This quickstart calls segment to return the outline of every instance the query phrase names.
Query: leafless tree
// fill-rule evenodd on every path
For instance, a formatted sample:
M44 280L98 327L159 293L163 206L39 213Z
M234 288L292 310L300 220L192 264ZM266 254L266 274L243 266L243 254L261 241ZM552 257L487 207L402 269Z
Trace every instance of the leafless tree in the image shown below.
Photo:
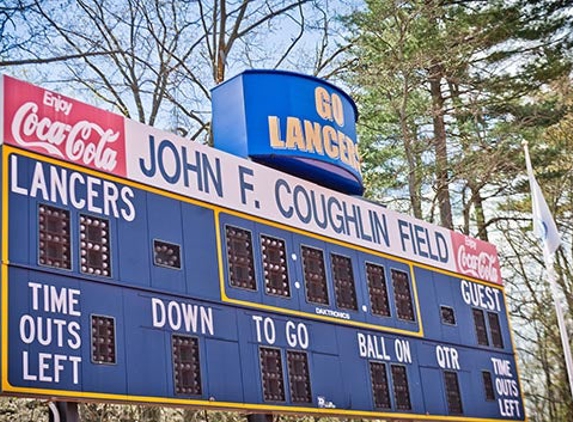
M152 125L160 125L192 139L206 139L209 132L210 110L210 89L246 67L288 68L315 74L333 75L337 73L337 58L346 49L332 41L332 12L325 7L329 2L308 0L162 0L128 0L121 2L109 0L69 0L63 4L38 0L28 0L29 4L21 4L21 0L12 0L14 7L6 10L5 24L18 12L18 34L30 34L24 46L15 38L10 45L18 54L0 56L0 67L28 65L44 75L40 77L66 93L77 95L78 89L84 90L82 94L130 118ZM306 68L298 68L302 62L292 58L314 50L316 59L304 61Z

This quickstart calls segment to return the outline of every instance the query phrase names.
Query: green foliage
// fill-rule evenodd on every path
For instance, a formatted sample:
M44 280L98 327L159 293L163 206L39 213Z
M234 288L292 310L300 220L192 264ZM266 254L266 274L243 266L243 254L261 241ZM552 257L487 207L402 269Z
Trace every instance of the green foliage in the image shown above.
M367 9L346 19L356 35L352 72L346 81L358 93L360 146L368 195L387 203L390 207L411 212L418 217L433 221L440 202L436 142L439 138L435 118L443 118L446 134L448 190L451 195L454 225L464 232L495 241L503 257L510 301L517 331L517 343L523 363L524 385L531 421L573 421L573 405L568 388L555 319L541 271L541 252L531 233L531 206L521 143L528 140L539 181L558 220L565 244L558 253L558 270L564 302L573 310L573 263L571 247L573 206L573 175L571 100L572 9L568 2L538 0L494 1L366 1Z
M571 64L563 49L567 39L563 33L568 24L562 9L539 2L529 6L516 2L497 1L449 2L407 1L403 2L369 1L367 10L348 16L347 21L357 35L353 52L355 65L347 81L358 92L360 144L368 196L380 199L395 198L397 208L410 211L418 217L432 220L439 193L436 143L440 136L432 125L439 114L445 121L447 160L445 167L457 225L465 232L487 236L488 218L483 212L482 201L490 199L496 202L499 195L511 190L511 183L521 163L516 160L521 156L507 152L520 149L520 141L526 137L527 126L542 127L560 119L563 111L555 109L553 99L547 98L536 104L526 100L540 88L570 72ZM441 99L429 95L429 83L438 77ZM531 28L536 30L537 38L531 38Z

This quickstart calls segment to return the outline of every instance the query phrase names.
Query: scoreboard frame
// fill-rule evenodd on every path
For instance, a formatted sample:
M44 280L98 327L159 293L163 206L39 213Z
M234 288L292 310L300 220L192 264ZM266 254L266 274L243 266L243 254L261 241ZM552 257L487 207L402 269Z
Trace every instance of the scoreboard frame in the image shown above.
M199 407L228 410L245 410L265 413L312 414L334 416L373 417L377 418L388 417L415 420L446 420L491 421L500 419L484 418L418 415L409 413L349 410L333 408L319 408L277 405L213 401L207 400L169 398L161 397L83 392L67 390L18 387L10 384L7 377L3 376L2 389L4 393L24 396L49 397L58 397L76 400L98 400L133 403L153 403L169 405ZM210 209L217 215L222 213L244 218L248 220L312 237L331 243L330 239L300 230L295 230L272 222L177 195L160 191L138 183L84 169L78 166L9 147L3 145L3 221L2 232L6 234L3 238L2 292L1 290L3 312L2 318L2 374L7 374L9 367L8 357L9 351L8 323L9 319L8 265L9 239L9 224L8 207L10 202L9 173L9 157L14 154L64 168L70 171L80 171L85 174L125 185ZM256 302L236 301L225 294L226 299L233 305L249 308L258 309L276 314L291 315L307 320L314 319L353 327L407 335L409 337L423 337L423 321L420 316L419 301L415 299L417 320L420 321L420 332L394 330L390 327L381 327L356 321L339 320L335 318L268 306ZM408 266L412 275L413 291L417 296L417 287L412 267L417 267L450 276L457 274L422 265L341 242L337 245L400 261ZM219 280L221 290L228 288L224 275L224 261L220 227L218 223L216 229L218 246ZM482 285L491 285L482 281L466 277L467 280Z
M1 394L29 397L44 397L78 401L99 401L164 405L240 411L258 413L271 413L395 419L405 420L490 422L504 420L525 420L522 392L518 375L511 329L507 311L505 293L494 268L482 273L482 278L464 272L464 268L472 269L472 263L464 267L449 260L444 262L421 254L408 258L407 247L402 237L402 247L404 254L397 253L396 247L388 244L379 248L373 247L372 236L357 223L355 231L356 241L350 241L349 231L338 237L326 231L315 230L311 225L305 226L289 220L283 204L278 197L293 186L311 189L319 195L330 194L328 190L273 170L265 170L262 166L232 157L200 145L195 146L187 145L187 141L170 134L126 120L125 126L148 134L150 156L144 156L145 145L137 147L141 157L134 160L126 152L127 172L133 169L134 162L145 175L146 168L149 177L146 183L143 176L117 175L113 172L87 167L68 160L58 159L30 148L6 140L8 129L7 120L4 115L2 139L5 143L0 146L2 163L1 230L2 235L1 306L1 346L0 350L1 358L0 374L1 380ZM435 375L450 372L456 373L455 380L458 384L457 371L472 392L475 387L473 383L481 374L473 374L474 369L460 369L460 361L466 362L479 355L482 363L490 358L497 381L499 380L498 394L493 393L499 401L500 417L479 416L475 413L467 414L447 414L447 409L439 411L446 403L433 405L431 411L423 407L426 399L411 396L412 403L409 411L401 411L393 405L391 409L381 410L372 404L347 404L339 407L340 400L333 400L327 395L313 395L310 403L298 405L289 399L276 401L261 398L263 386L249 387L243 386L244 392L229 396L237 397L242 395L243 400L220 400L216 397L179 397L172 391L168 395L131 393L145 390L138 387L112 392L104 388L100 391L93 387L85 389L60 388L57 382L46 382L43 388L37 380L23 382L14 378L23 363L14 359L15 351L24 350L23 343L30 344L22 338L22 319L20 319L20 340L14 322L33 306L34 300L20 279L28 276L28 286L36 293L42 288L29 285L38 282L32 274L42 274L47 286L75 291L71 286L78 286L77 291L85 288L87 292L101 291L100 299L108 293L122 297L123 306L130 306L137 302L123 298L140 296L146 300L154 298L165 303L183 302L195 304L224 317L214 316L215 324L219 324L219 318L228 322L235 321L237 332L222 340L230 342L237 340L237 349L243 357L236 361L242 366L235 373L247 378L250 370L259 370L256 376L260 385L263 376L261 367L254 363L253 350L260 354L262 349L272 349L278 351L278 355L283 357L290 351L329 356L329 363L335 357L343 362L339 367L340 374L334 376L314 373L309 379L322 385L329 383L331 379L342 379L349 374L350 369L357 370L356 362L360 362L359 373L367 377L367 370L373 371L377 364L390 367L399 366L414 368L410 370L404 370L411 378L408 394L413 395L414 387L423 397L424 393L421 374L422 368L436 380ZM146 198L151 203L157 198L163 198L171 204L177 203L184 204L208 211L213 219L213 227L204 227L203 233L211 232L208 241L212 241L215 267L210 274L215 274L215 287L210 286L208 291L195 295L185 291L163 290L151 284L141 285L115 276L110 278L78 274L78 270L68 271L41 266L33 260L32 245L34 237L30 234L24 242L29 248L31 262L11 260L11 254L18 246L11 230L22 225L22 216L13 216L10 207L16 198L28 204L28 213L35 204L49 203L61 208L61 199L43 201L38 198L29 196L25 183L30 182L30 173L26 181L19 180L20 174L16 164L26 166L31 174L32 162L36 166L51 166L69 174L76 173L102 182L106 181L127 188ZM285 240L287 247L304 244L305 239L354 254L364 262L364 256L395 263L407 269L411 297L415 315L413 329L407 329L402 326L374 323L368 311L366 285L362 275L357 275L355 283L362 283L362 296L357 300L360 305L349 318L332 316L308 306L297 305L287 306L279 299L266 300L264 292L257 292L264 300L255 300L253 295L238 293L229 282L228 256L225 260L226 241L224 237L225 227L229 222L240 221L278 233L287 233L296 241ZM454 287L445 287L454 284L454 279L461 283L470 283L467 301L463 291L458 290L459 298L450 300L465 301L468 306L466 318L472 308L483 308L482 313L497 299L499 309L495 309L507 324L502 327L506 344L500 348L494 349L482 347L460 337L449 337L441 332L446 329L436 325L438 316L433 316L430 323L425 302L434 290L433 284L442 286L442 292L453 296ZM209 193L207 172L202 187L196 194L190 194L177 184L183 179L175 180L174 173L167 170L152 172L151 156L159 151L163 144L163 151L179 151L187 153L193 148L198 162L207 163L212 154L215 158L209 171L226 173L225 162L232 169L231 174L223 174L222 179L227 180L238 175L238 184L229 201L218 189L214 178ZM269 325L303 326L311 332L308 336L313 338L319 330L324 332L321 339L330 334L341 344L333 353L331 346L320 344L320 348L307 350L299 344L292 347L288 340L270 341L256 331L261 329L260 322L270 320ZM428 230L435 230L437 238L450 233L440 228L435 227L372 205L365 212L361 207L363 203L354 198L347 198L356 221L363 217L371 222L378 218L386 224L386 217L411 231L402 235L407 237L415 232L428 234ZM135 345L142 342L136 335L127 334L128 326L143 329L158 329L158 325L127 318L122 307L122 317L116 316L112 323L122 326L114 330L117 336L115 347L120 348L119 344L126 345L136 338ZM276 213L265 211L259 216L258 211L266 207L261 196L254 197L257 183L260 178L275 181L277 187L282 182L282 192L276 187L274 201L278 207ZM387 353L385 346L403 342L413 349L412 353L421 362L401 361L396 351ZM81 346L82 356L89 355L89 344L84 333L78 329L70 333L73 342L75 335L81 336L86 344ZM463 237L464 241L477 244L477 249L483 248L487 257L491 256L491 247L475 239ZM297 294L302 303L304 287L291 287L293 296ZM119 249L116 245L112 261L115 266L119 265ZM94 300L82 296L82 303L95 308ZM177 329L165 329L164 337L178 335ZM204 344L199 347L199 356L208 360ZM81 209L66 205L76 217L81 214ZM286 372L281 372L284 389L289 383ZM107 313L92 310L90 316L97 315L105 317ZM301 253L291 259L302 265ZM79 302L80 292L76 297L70 296L70 303ZM430 394L444 394L442 386ZM166 174L176 182L168 186ZM196 332L189 334L201 341L202 337ZM329 294L334 295L333 286L328 284ZM108 215L110 220L121 220L116 216ZM138 206L132 204L135 219L135 210L140 211ZM366 383L369 379L353 377L354 381L361 379ZM160 173L164 182L156 183ZM436 277L430 283L424 277ZM332 391L337 387L331 386L324 391ZM153 139L162 139L153 146ZM167 362L167 349L159 354L164 353ZM356 385L358 391L366 387ZM125 368L126 374L134 368ZM269 186L263 184L263 192ZM344 197L336 193L334 198ZM184 270L187 262L181 262ZM257 288L262 289L260 279ZM281 363L284 371L287 363ZM258 177L251 176L255 170ZM132 144L136 137L131 135ZM224 163L219 170L218 163ZM463 397L469 397L466 390ZM330 309L337 308L331 303ZM459 332L464 327L456 327ZM211 379L207 382L220 382ZM470 374L473 381L469 384ZM150 313L147 307L147 319ZM316 363L310 362L310 368ZM166 241L170 239L157 238ZM255 389L262 390L253 393Z

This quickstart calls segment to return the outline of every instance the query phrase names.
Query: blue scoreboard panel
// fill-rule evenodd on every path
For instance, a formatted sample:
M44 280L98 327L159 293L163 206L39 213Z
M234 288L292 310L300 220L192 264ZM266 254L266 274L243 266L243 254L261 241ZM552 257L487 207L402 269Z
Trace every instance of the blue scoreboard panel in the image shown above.
M363 190L354 124L356 109L350 97L331 85L314 78L282 72L249 71L218 86L213 93L213 131L216 150L5 76L0 78L0 157L1 163L0 394L63 400L144 403L265 413L429 421L477 421L526 420L497 254L493 245L402 215L356 196Z
M167 190L4 144L2 148L2 176L1 377L3 394L80 400L149 403L260 412L410 420L469 421L526 420L502 285L424 262L449 260L438 240L432 254L427 229L402 222L402 248L416 237L415 249L426 261L359 244L369 241L384 245L386 220L374 211L363 214L344 212L344 221L328 217L341 236L332 236L294 224L290 225L261 214L192 197L177 188ZM274 196L285 219L297 213L304 220L304 209L284 199L297 191L289 179L278 180ZM246 203L255 190L249 171L242 171L238 199ZM211 177L211 194L220 197L216 165L203 167L202 191ZM176 167L164 167L163 178L175 181ZM348 242L343 233L355 230L361 242ZM142 159L139 167L151 175L154 167ZM164 152L176 151L166 145Z

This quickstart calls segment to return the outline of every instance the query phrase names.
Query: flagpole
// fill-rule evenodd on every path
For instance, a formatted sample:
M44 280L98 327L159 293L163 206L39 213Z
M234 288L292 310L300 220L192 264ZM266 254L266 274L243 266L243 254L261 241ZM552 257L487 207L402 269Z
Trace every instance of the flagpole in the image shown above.
M573 361L571 351L569 338L562 308L559 298L557 282L557 278L554 267L554 250L551 252L547 237L543 241L543 255L549 284L555 308L560 334L566 366L571 396L573 397ZM546 207L545 201L534 178L528 148L528 144L525 140L522 144L524 149L527 171L529 176L532 200L532 204L534 213L533 218L540 218L539 211L541 200ZM551 218L551 222L554 227L554 222L550 215L545 217ZM551 246L552 249L557 249L558 246Z

